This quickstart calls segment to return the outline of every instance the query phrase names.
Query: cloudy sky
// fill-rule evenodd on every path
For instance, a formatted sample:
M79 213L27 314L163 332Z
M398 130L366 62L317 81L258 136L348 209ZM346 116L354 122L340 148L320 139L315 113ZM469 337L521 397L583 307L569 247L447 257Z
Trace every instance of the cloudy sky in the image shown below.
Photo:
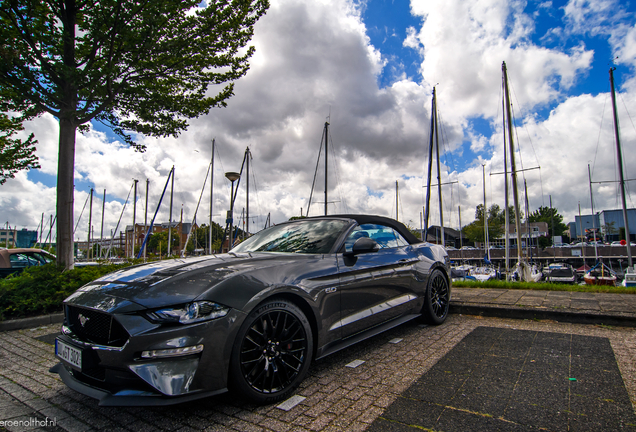
M594 183L594 210L620 208L609 82L609 66L614 64L626 179L636 178L636 76L636 6L625 0L518 1L508 0L382 1L314 0L271 0L271 9L257 24L253 41L256 50L249 73L237 83L228 107L191 121L189 130L176 139L137 138L148 146L146 153L134 153L100 125L77 139L75 209L76 239L85 239L88 228L88 208L81 214L92 186L95 190L93 205L93 230L99 237L102 215L102 196L106 188L104 233L115 228L134 179L139 179L137 221L144 221L146 178L149 182L149 220L154 212L172 165L176 169L173 218L191 222L210 162L212 139L215 143L213 219L223 225L229 204L230 182L223 177L225 171L239 171L247 146L252 154L250 181L250 231L261 230L269 213L274 224L302 214L319 215L324 213L324 153L321 157L311 206L309 202L325 121L330 122L328 213L368 213L395 217L418 229L425 195L432 88L436 89L442 135L441 143L444 225L458 228L460 217L464 225L474 220L475 207L483 201L483 173L486 178L487 205L504 203L503 149L502 110L502 61L508 66L516 124L517 164L521 189L526 181L530 211L551 204L570 222L579 211L590 214L589 165ZM55 212L58 123L45 115L25 126L36 134L41 170L24 172L0 187L1 224L33 229ZM200 224L210 217L209 181L196 219ZM431 224L440 224L436 190L431 201ZM245 206L244 178L236 203L236 220ZM132 224L132 194L119 225ZM157 220L168 221L169 201L165 198ZM628 196L628 207L636 207L633 199ZM396 181L400 190L396 210Z

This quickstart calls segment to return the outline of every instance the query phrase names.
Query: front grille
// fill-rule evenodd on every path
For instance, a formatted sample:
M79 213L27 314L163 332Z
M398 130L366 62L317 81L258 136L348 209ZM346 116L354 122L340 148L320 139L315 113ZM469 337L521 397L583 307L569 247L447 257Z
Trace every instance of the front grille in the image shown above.
M129 336L125 329L110 315L100 311L72 306L66 306L66 317L68 325L75 335L81 339L95 344L118 347L124 346Z

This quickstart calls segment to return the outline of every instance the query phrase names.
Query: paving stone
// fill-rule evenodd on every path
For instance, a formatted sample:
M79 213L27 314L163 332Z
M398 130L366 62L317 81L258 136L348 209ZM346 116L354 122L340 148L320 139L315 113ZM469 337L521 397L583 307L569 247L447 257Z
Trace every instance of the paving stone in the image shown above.
M434 423L435 430L489 430L504 430L512 424L487 417L487 413L510 415L514 395L518 394L517 404L530 420L543 415L548 426L559 425L562 418L541 414L542 406L529 410L527 402L537 395L530 390L501 394L516 374L532 383L532 375L522 375L520 371L553 377L575 374L578 381L565 383L576 398L574 408L582 410L594 400L600 412L612 410L623 423L609 420L599 413L600 421L584 423L581 413L566 412L566 421L582 429L584 425L595 425L598 430L615 430L619 427L629 427L628 410L636 400L636 338L634 330L614 326L588 325L452 315L442 326L424 326L414 321L356 345L312 364L308 376L296 394L308 397L305 401L288 412L271 407L257 407L226 395L186 404L159 408L99 408L96 402L69 389L54 375L48 373L48 368L56 363L49 345L34 338L46 335L47 330L0 332L0 414L3 407L10 406L16 415L58 415L63 424L81 431L85 424L95 431L135 431L137 427L149 430L185 431L192 430L227 431L245 430L306 431L417 431L408 425L384 417L394 403L404 399L424 376L431 374L437 381L424 381L427 396L417 400L437 407L445 397L444 406L455 408L441 418L445 423ZM483 289L457 291L461 297L482 297L482 301L498 302L508 307L515 298L557 303L568 298L564 293L541 293L528 295L523 291L500 290L483 295ZM447 364L444 358L454 358L453 350L457 346L469 346L472 355L480 359ZM626 301L617 302L615 296L589 296L582 299L616 307L636 298L628 295ZM461 390L465 383L471 384L474 395L487 394L498 388L500 398L467 398ZM614 352L613 361L602 361L595 353L600 349L607 349ZM571 345L571 352L554 347L547 349L552 342ZM343 367L357 358L366 361L356 369ZM553 403L562 397L562 390L546 393ZM505 330L511 342L495 336L494 330ZM471 345L465 343L470 332L481 336ZM621 389L615 378L622 375L623 397L617 397ZM542 338L528 341L526 335L539 333ZM585 392L596 393L598 397L587 400ZM566 359L571 362L566 374L562 372ZM606 369L614 374L612 380L602 374ZM403 339L399 344L387 343L393 339ZM479 373L477 365L483 365L485 372ZM449 371L456 381L447 381ZM444 395L441 383L449 385ZM501 355L506 346L511 348L505 355ZM479 427L465 427L471 422ZM588 375L598 377L590 381ZM529 350L533 343L537 349Z

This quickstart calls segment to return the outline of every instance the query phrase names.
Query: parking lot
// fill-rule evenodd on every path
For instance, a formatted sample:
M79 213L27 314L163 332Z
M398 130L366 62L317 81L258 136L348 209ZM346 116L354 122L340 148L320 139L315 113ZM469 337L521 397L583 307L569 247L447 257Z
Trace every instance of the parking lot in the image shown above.
M56 363L52 341L58 325L0 333L0 420L7 430L126 431L162 430L171 431L205 430L214 431L309 431L416 430L417 420L408 417L422 408L404 408L404 403L422 397L427 404L440 412L436 430L452 430L460 425L457 415L473 416L472 424L482 430L492 430L492 418L500 419L506 430L539 430L535 419L511 414L514 409L522 410L531 392L519 392L524 388L535 388L560 395L560 402L566 403L566 417L560 416L546 430L584 430L592 424L573 414L575 402L582 396L592 403L597 400L616 410L596 414L605 424L618 424L625 430L636 430L633 407L636 400L636 331L632 328L560 323L554 321L487 318L454 314L441 326L429 327L413 321L313 364L297 395L302 396L284 406L252 406L225 395L185 404L159 408L99 408L96 402L69 389L48 369ZM484 369L477 368L455 383L454 402L440 392L452 384L432 380L437 373L450 373L457 364L452 361L486 364L499 360L505 366L513 356L523 359L523 367L537 361L550 369L533 376L539 381L521 383L526 375L520 373L500 383L497 375L483 376ZM598 349L588 345L591 341L607 348L605 363L586 368L586 373L606 375L613 364L620 383L612 382L612 396L605 389L592 385L583 386L585 378L564 376L550 365L576 364L582 351ZM485 329L493 329L506 336L531 341L526 352L509 353L491 337L492 348L478 352L466 348L466 344ZM506 383L519 390L500 395L499 402L504 404L500 416L495 406L479 408L459 405L460 397L490 398ZM542 334L562 345L568 341L568 349L555 350L540 344ZM468 393L470 373L482 380L482 391ZM439 401L430 401L432 394L439 394ZM618 422L611 423L616 416L621 417ZM565 388L562 380L569 380Z

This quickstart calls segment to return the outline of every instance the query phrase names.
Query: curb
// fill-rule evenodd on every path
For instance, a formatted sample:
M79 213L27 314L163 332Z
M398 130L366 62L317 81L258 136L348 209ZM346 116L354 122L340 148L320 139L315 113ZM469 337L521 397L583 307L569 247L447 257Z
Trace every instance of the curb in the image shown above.
M0 332L32 328L53 324L62 323L65 315L61 313L47 315L27 318L19 319L14 319L0 322Z
M505 318L536 320L552 320L560 322L565 322L577 324L589 324L615 326L630 327L636 327L636 316L630 316L622 314L613 314L593 312L587 311L575 312L571 310L565 311L531 308L523 308L511 306L501 307L459 303L455 303L451 302L449 313Z

